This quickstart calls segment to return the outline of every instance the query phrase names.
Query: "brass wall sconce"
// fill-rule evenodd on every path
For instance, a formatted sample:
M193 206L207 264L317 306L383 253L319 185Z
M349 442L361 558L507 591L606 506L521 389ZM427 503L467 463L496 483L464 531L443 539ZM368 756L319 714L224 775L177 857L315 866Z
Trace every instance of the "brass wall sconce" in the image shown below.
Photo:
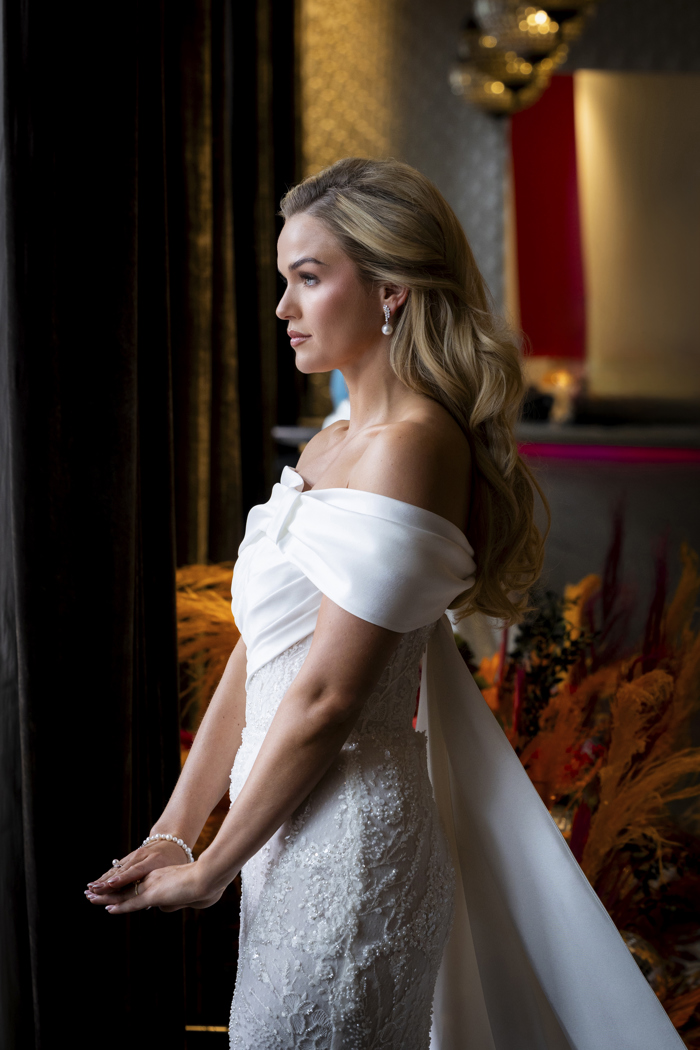
M518 0L474 0L472 13L463 24L457 62L450 74L450 82L453 93L484 110L497 114L512 114L533 105L543 93L555 69L567 59L570 43L579 37L588 18L597 7L597 0L547 0L542 4L528 4Z

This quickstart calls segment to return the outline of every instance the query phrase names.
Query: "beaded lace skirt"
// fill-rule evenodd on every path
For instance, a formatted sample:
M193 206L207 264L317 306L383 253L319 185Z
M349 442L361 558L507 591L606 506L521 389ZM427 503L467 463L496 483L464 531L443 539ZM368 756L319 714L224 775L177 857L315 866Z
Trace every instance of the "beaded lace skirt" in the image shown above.
M239 965L230 1023L230 1045L237 1050L365 1050L428 1050L434 986L453 913L454 875L427 772L425 737L412 729L420 659L433 626L405 634L337 760L297 812L243 868ZM248 775L279 702L300 669L311 643L310 636L265 665L249 681L244 737L231 774L231 799L236 797Z

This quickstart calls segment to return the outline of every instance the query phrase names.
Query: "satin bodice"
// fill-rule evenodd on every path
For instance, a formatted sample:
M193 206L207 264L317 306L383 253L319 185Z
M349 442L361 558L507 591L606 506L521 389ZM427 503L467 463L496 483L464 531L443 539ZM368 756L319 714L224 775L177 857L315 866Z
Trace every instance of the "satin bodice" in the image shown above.
M434 513L382 495L351 489L303 490L303 478L287 466L267 503L252 508L234 572L232 591L232 612L247 648L248 680L267 662L313 632L323 594L357 617L403 634L436 622L454 599L472 585L475 566L472 547L458 527Z

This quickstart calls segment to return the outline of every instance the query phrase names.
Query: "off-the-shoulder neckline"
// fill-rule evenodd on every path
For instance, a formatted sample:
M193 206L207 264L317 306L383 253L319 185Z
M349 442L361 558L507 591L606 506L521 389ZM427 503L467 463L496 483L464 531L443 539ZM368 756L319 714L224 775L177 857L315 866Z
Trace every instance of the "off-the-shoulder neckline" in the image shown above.
M461 529L448 519L437 513L402 500L366 490L347 487L333 487L321 488L311 487L298 490L303 495L317 495L329 493L338 493L345 494L352 493L397 505L403 508L409 508L413 512L427 517L441 523L442 528L448 530L458 537L462 544L466 544L473 556L473 548L465 534ZM302 475L292 467L286 466L285 469L299 478L305 487L307 483Z

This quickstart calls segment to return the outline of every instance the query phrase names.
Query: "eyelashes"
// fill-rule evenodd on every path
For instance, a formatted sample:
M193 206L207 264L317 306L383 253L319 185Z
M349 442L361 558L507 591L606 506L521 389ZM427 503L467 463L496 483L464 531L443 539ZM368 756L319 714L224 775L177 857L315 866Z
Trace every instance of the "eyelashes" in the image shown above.
M299 273L298 275L303 285L307 287L312 287L319 283L319 279L316 275L308 273ZM288 285L288 279L281 274L279 274L279 278L286 288Z

